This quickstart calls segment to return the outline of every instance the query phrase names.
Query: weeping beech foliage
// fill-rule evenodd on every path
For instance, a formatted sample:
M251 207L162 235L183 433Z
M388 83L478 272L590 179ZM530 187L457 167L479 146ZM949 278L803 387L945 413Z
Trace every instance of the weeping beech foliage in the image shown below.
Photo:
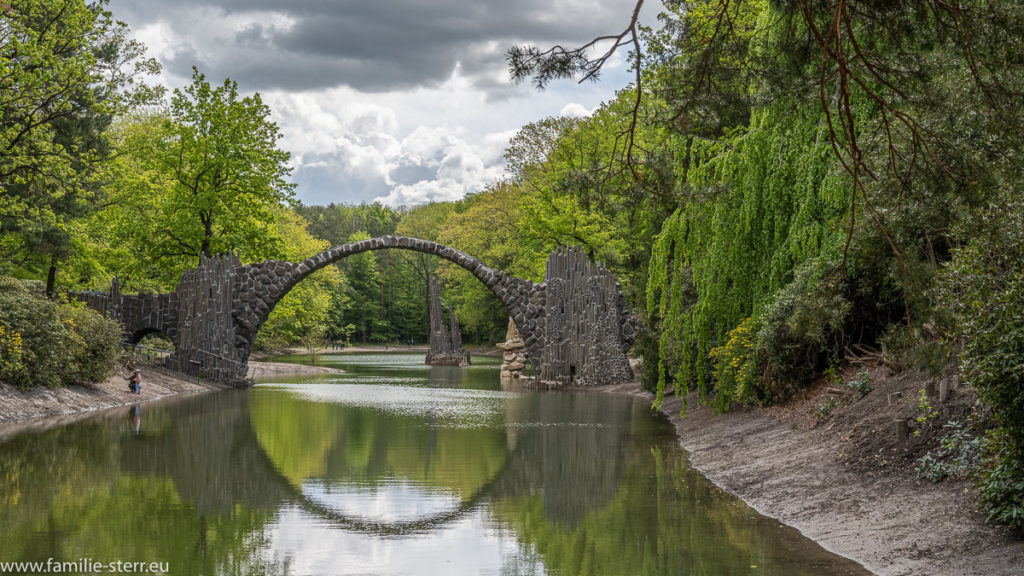
M657 390L659 404L668 383L673 383L677 394L684 397L694 384L705 398L712 380L711 350L723 341L723 336L747 318L759 315L771 302L774 294L792 280L794 267L815 257L838 262L842 251L851 190L847 177L836 170L824 117L817 108L775 105L753 111L749 125L742 133L722 141L693 139L679 152L677 172L688 198L666 222L653 248L647 294L648 325L657 327L659 358Z

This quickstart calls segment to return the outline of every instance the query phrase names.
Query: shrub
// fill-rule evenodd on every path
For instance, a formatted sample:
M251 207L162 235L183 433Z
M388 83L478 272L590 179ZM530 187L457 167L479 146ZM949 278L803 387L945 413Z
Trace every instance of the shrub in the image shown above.
M962 343L961 365L964 378L977 392L980 400L989 407L997 426L990 434L990 445L994 453L993 461L982 482L982 498L988 509L990 518L1024 529L1024 203L1016 200L1003 205L991 207L981 219L981 232L966 246L956 251L937 289L937 301L950 311L954 321L950 328L951 335Z
M1004 437L1003 431L997 431L988 437L988 447L995 455L990 463L991 467L985 472L981 485L981 498L987 509L987 520L1008 525L1018 529L1024 528L1024 454L1019 446L1015 446Z
M0 381L18 382L25 378L24 343L20 333L0 323Z
M38 385L57 386L63 384L63 372L70 364L69 349L64 345L72 339L72 335L60 316L57 306L48 300L31 296L26 292L8 291L0 294L0 323L8 334L17 334L22 344L19 362L11 362L7 370L0 374L0 380L23 388Z
M886 364L900 371L914 369L924 371L934 375L940 374L945 367L949 365L955 356L955 345L929 333L925 327L911 326L900 324L890 326L882 336L880 342Z
M847 386L857 391L862 398L871 392L871 379L870 374L866 371L860 371L847 384Z
M938 482L947 477L960 478L968 476L975 468L980 458L981 452L981 441L975 437L956 420L945 423L944 427L945 433L940 441L940 445L937 449L930 451L920 458L915 469L918 477L926 479L932 482Z
M646 326L642 326L637 337L633 352L642 359L640 366L640 376L643 389L653 393L657 391L657 384L659 377L659 367L661 363L659 351L659 338L656 332ZM657 319L649 321L652 325L657 325Z
M30 290L15 285L19 282L4 277L0 283L0 381L24 388L40 385L55 387L75 383L95 382L103 379L113 370L121 334L120 325L78 304L59 304L33 294Z
M831 268L818 259L806 262L795 271L793 280L777 293L761 317L756 340L756 355L760 384L758 395L761 402L774 403L784 401L797 392L809 381L815 377L830 354L835 355L835 348L851 305L842 295L836 282L822 280Z
M746 318L735 328L728 333L726 344L712 349L710 355L714 363L713 373L716 382L714 402L717 410L721 412L728 410L734 401L745 402L756 401L757 396L756 392L757 384L754 339L757 329L756 323L750 318Z
M64 382L90 383L104 380L113 373L122 337L122 329L118 323L95 312L78 303L72 304L59 305L59 310L62 318L71 331L68 344L71 358L70 368L66 374Z
M145 335L138 343L138 345L158 350L169 351L174 351L174 343L170 338L164 335L156 333Z

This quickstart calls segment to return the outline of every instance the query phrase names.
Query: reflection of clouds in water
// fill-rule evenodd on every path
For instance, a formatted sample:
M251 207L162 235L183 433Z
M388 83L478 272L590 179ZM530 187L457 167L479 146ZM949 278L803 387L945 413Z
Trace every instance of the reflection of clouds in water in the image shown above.
M610 424L586 422L535 422L509 422L504 425L508 428L604 428L614 426Z
M331 383L344 383L375 384L386 385L390 384L397 385L422 386L427 384L427 379L422 377L401 377L386 375L375 376L369 375L354 375L350 376L336 378L329 381Z
M433 418L439 424L450 427L469 427L488 426L496 418L504 415L506 400L518 397L517 393L497 391L438 388L424 388L383 384L293 384L272 387L290 393L302 400L372 409L391 414Z
M288 507L281 510L275 522L267 526L268 546L265 552L268 556L287 563L292 573L299 574L369 575L378 574L499 574L509 573L542 574L546 573L539 560L520 546L513 534L498 528L483 507L442 528L423 534L385 538L341 530L308 515L300 509ZM507 569L511 566L518 567L513 573ZM523 570L525 564L532 564L529 569Z
M424 353L414 354L390 353L392 354L355 354L331 355L323 357L328 361L344 365L363 365L386 369L414 369L420 371L427 371L432 367L424 363Z
M314 479L303 481L302 493L310 500L340 515L380 523L417 521L456 511L461 502L458 492L429 487L398 479L388 479L375 486L358 486L348 483L326 482Z

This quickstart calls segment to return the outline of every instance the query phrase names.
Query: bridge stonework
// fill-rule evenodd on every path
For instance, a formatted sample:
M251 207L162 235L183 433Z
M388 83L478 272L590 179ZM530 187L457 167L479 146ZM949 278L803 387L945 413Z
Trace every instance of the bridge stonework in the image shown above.
M382 236L334 247L301 262L270 261L242 266L235 254L201 259L200 266L185 273L173 294L121 296L115 280L111 294L81 293L76 297L122 321L129 336L136 341L148 332L162 332L173 339L176 350L168 360L168 367L227 383L243 384L247 376L247 362L255 337L275 306L294 286L314 272L351 255L371 250L402 249L434 255L452 262L469 271L499 298L523 337L535 372L551 384L598 384L629 379L626 353L635 340L637 323L629 314L618 282L603 266L581 264L587 259L580 251L564 250L551 254L560 263L571 255L573 266L549 263L546 282L538 284L492 268L458 250L429 241L401 236ZM557 306L559 330L546 335L546 315ZM548 285L558 286L558 305L548 299ZM571 282L559 282L559 270L571 271ZM571 312L562 313L564 302L578 302L570 305ZM586 292L573 296L578 288Z

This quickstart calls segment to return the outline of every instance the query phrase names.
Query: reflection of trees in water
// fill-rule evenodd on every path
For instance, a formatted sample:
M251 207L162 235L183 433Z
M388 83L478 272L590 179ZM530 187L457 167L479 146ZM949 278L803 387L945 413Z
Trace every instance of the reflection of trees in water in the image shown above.
M41 555L59 545L56 541L60 536L54 524L47 522L48 516L39 514L52 511L57 504L77 502L87 496L88 487L110 485L118 477L116 439L119 431L116 426L78 426L59 427L38 433L24 433L0 445L0 540L3 544L3 556L0 560L11 560L10 555ZM28 534L35 534L36 538L27 538Z
M147 434L142 442L123 442L120 453L121 468L124 472L136 475L171 479L182 499L191 503L200 515L231 514L237 503L243 503L246 507L259 510L274 511L293 494L261 453L251 426L246 391L225 391L205 396L202 410L196 410L192 404L176 403L160 409L160 415L172 423L159 434Z
M500 428L463 428L435 425L430 416L386 412L371 408L304 400L288 391L267 388L252 390L249 402L254 430L260 447L272 463L297 491L305 480L313 479L371 488L375 488L397 479L453 494L463 502L473 498L504 468L507 454L504 430Z
M634 415L633 403L619 398L589 394L541 394L531 393L520 396L509 402L508 423L514 442L510 463L502 475L496 496L500 498L513 498L542 492L544 518L559 525L574 526L589 512L604 507L617 492L626 466L633 459L636 447L629 431Z
M500 361L495 358L480 356L473 359L473 365L461 367L455 366L431 366L428 372L428 386L438 388L485 389L493 389L494 383L494 369L500 365Z
M672 428L650 417L648 406L622 397L543 395L523 406L510 407L510 422L557 421L546 416L561 401L564 421L606 423L607 427L567 430L562 426L521 428L514 440L516 446L500 491L491 508L495 517L513 530L523 549L540 555L548 574L634 575L638 576L676 574L707 575L749 574L753 565L765 574L804 576L827 574L868 574L857 566L831 555L793 530L782 530L775 521L761 517L732 495L722 492L687 464Z
M0 537L4 561L90 558L101 561L123 559L171 562L172 574L253 574L280 573L279 567L263 558L260 552L265 546L264 525L273 515L284 492L258 473L268 465L256 466L247 478L248 454L258 455L251 430L247 431L244 395L227 393L193 399L214 406L210 414L199 416L192 402L155 407L141 406L138 435L134 431L135 410L117 410L104 416L35 434L23 434L0 446L0 474L14 481L0 484ZM276 485L288 487L279 479Z
M486 494L495 518L512 529L525 548L537 553L552 574L711 574L748 573L751 565L774 564L776 574L813 574L829 572L835 561L799 548L801 540L776 538L776 524L752 514L733 498L718 491L685 465L671 430L648 416L646 404L625 398L592 394L525 394L508 399L505 429L456 429L432 426L427 417L382 414L374 410L304 401L280 391L258 389L248 392L222 392L160 407L142 408L140 434L132 432L133 412L119 411L109 417L15 438L0 446L0 540L5 560L90 557L174 559L173 574L253 574L281 572L281 567L265 560L266 526L283 504L294 501L315 516L315 508L300 501L302 479L313 477L372 487L397 476L460 493L466 508L477 505L471 494ZM428 532L462 516L454 516L422 527ZM359 531L359 523L334 523Z

